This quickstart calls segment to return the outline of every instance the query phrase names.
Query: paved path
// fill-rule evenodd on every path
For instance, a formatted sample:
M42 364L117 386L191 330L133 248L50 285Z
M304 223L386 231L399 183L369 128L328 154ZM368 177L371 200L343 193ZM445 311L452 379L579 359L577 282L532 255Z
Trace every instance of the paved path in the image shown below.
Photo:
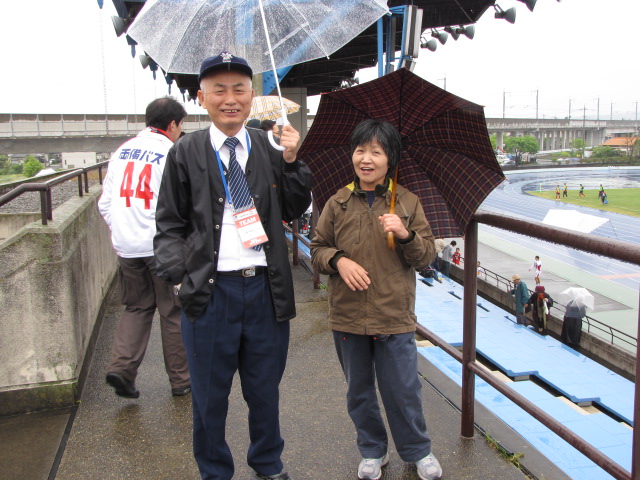
M191 413L190 396L177 398L171 397L163 365L158 331L154 332L137 381L142 396L136 400L120 399L103 381L116 322L121 309L116 291L107 309L80 404L56 475L49 478L49 472L64 431L68 413L62 412L57 416L24 416L0 420L0 468L6 480L87 480L134 479L140 480L197 479L198 474L191 452ZM310 275L303 267L294 267L298 317L292 324L292 339L287 368L282 386L282 428L286 443L284 460L296 480L354 480L359 459L353 428L345 408L345 383L335 355L332 339L326 323L327 309L325 291L313 289ZM424 407L434 447L445 471L444 480L525 480L525 474L510 464L477 433L472 439L460 438L460 414L455 406L460 404L460 387L424 359L420 359L420 374L427 380L423 384ZM566 479L561 472L535 449L480 405L476 414L476 423L510 451L524 453L523 465L538 478ZM247 445L246 410L237 381L233 389L228 424L228 439L236 461L236 479L248 479L250 471L243 461ZM416 480L415 468L401 461L392 446L390 464L383 474L383 480Z

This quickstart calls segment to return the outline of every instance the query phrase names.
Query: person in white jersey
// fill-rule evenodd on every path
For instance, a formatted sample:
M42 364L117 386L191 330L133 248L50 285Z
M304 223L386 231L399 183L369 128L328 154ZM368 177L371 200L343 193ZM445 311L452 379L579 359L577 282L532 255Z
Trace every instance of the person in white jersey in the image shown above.
M173 396L187 395L191 390L189 372L181 334L181 311L178 297L173 293L173 286L156 275L153 241L156 230L156 207L168 151L181 135L183 121L187 114L183 106L171 97L155 99L147 106L145 120L147 127L122 145L111 157L98 208L111 231L112 244L118 256L120 288L124 310L120 318L113 343L111 360L107 370L106 380L120 397L138 398L140 394L135 383L139 367L145 354L156 309L159 313L165 367Z

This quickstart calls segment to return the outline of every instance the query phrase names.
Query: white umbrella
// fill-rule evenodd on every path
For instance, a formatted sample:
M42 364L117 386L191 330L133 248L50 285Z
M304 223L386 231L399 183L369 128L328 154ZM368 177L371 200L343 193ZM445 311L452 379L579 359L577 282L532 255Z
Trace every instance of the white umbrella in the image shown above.
M559 294L558 302L566 305L574 301L579 307L583 307L594 311L594 297L587 289L580 287L570 287Z

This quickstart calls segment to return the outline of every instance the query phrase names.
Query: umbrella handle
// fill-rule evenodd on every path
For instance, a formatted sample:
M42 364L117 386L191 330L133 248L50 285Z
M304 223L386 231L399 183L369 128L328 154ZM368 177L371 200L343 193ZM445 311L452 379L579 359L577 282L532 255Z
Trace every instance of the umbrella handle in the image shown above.
M268 133L268 139L270 143L273 148L280 151L284 151L286 150L285 147L282 146L277 143L274 139L273 133L274 132L270 131Z
M275 142L272 131L268 131L268 138L271 145L274 149L281 151L285 151L286 149L277 143ZM281 111L281 117L283 121L282 123L284 127L285 126L290 124L287 118L287 116L284 107Z

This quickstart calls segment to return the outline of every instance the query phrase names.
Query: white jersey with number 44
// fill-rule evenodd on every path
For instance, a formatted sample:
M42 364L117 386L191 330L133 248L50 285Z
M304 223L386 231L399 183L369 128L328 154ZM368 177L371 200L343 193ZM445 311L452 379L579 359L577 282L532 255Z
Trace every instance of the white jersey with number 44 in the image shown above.
M166 135L147 127L134 138L126 142L112 155L104 182L102 195L98 204L99 210L111 230L112 245L120 257L133 258L153 256L153 239L156 232L155 216L158 196L167 154L173 143Z

